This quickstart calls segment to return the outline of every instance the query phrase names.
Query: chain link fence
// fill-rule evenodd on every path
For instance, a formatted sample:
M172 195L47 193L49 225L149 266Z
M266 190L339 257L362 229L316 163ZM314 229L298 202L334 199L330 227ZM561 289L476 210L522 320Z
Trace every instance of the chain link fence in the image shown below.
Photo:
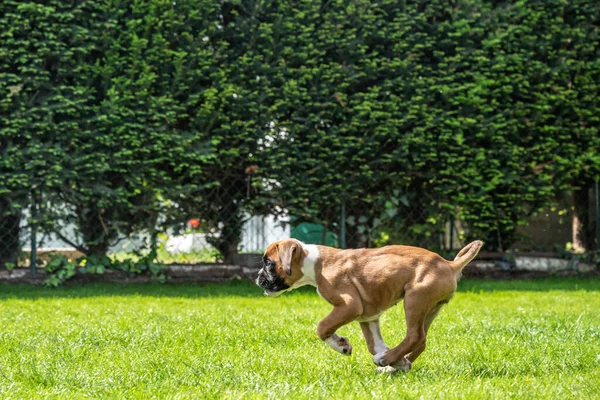
M9 211L5 209L0 216L0 266L10 270L20 265L23 265L23 256L22 252L24 235L21 233L27 231L27 226L23 226L21 213L14 211Z
M415 202L401 202L365 209L341 202L341 206L323 208L319 214L327 218L320 220L297 216L288 210L281 209L275 214L263 214L251 211L247 204L240 200L248 197L248 187L238 186L212 192L213 197L199 204L213 204L210 212L181 211L181 218L168 217L160 213L115 213L102 209L78 213L76 208L65 204L42 207L12 208L6 203L0 203L0 268L10 270L18 267L43 266L52 254L63 254L73 258L106 254L113 259L136 259L152 252L160 263L211 263L216 262L235 263L248 254L262 254L269 244L282 239L292 237L311 244L322 244L341 248L378 247L390 244L402 244L424 247L449 257L465 244L465 224L450 213L437 207L436 199L430 198ZM554 208L544 210L518 229L520 240L512 245L511 250L526 252L559 252L563 250L576 250L575 232L578 221L570 196L565 196ZM598 200L595 193L589 205L587 224L594 223L591 229L598 244ZM109 217L117 215L122 221L111 221Z

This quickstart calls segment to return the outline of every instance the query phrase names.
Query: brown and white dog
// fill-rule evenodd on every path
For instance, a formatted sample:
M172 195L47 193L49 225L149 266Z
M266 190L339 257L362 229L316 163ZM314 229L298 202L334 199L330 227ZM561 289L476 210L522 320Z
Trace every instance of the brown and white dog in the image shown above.
M295 239L287 239L270 244L263 257L263 267L259 272L256 282L264 291L266 295L275 296L304 285L316 286L318 294L333 306L333 310L318 324L317 335L336 351L350 356L353 348L347 339L335 333L338 328L355 320L359 322L374 363L379 366L381 371L394 372L399 369L407 373L415 360L425 349L427 331L443 304L447 303L454 294L462 270L478 253L484 242L474 241L460 251L453 261L447 261L437 254L421 248L406 246L391 246L375 249L342 250L320 245L307 245ZM379 319L383 312L398 303L403 298L407 329L404 341L390 350L384 342L380 333Z

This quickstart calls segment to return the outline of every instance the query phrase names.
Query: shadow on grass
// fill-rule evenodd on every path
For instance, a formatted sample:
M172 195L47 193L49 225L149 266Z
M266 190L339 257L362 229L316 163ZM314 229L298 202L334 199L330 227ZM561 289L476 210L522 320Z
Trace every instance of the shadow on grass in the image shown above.
M69 284L56 288L50 288L38 286L22 285L0 285L0 300L8 298L30 299L47 298L79 298L105 296L110 297L124 296L131 297L142 296L147 297L200 298L237 297L260 298L264 297L262 290L251 282L245 281L233 281L222 283L195 284L143 283L101 283Z
M486 292L509 291L537 291L541 292L552 291L578 291L582 290L589 291L600 291L600 276L578 277L561 277L557 276L544 278L513 280L472 279L461 280L458 285L458 292Z
M132 297L140 296L149 297L196 298L223 298L227 297L250 298L264 298L263 291L251 282L245 281L232 281L224 283L196 284L176 284L144 283L124 284L108 283L70 284L57 288L52 288L24 285L0 285L0 301L11 298L29 299L76 298L121 296ZM458 291L463 292L537 291L541 292L552 291L600 291L600 277L585 278L569 277L553 277L533 280L490 280L464 279L459 282ZM311 294L317 295L315 289L311 287L304 287L283 295L287 297Z

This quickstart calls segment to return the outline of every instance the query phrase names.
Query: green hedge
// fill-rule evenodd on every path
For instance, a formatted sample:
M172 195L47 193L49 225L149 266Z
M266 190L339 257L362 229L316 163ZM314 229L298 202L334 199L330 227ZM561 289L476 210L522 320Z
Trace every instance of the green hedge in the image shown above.
M407 231L416 243L437 234L452 214L466 222L467 236L485 239L489 249L506 249L515 239L516 226L554 200L556 193L587 184L600 175L599 94L600 7L589 1L530 1L526 2L456 1L307 1L303 2L178 0L174 1L5 1L0 4L0 196L13 214L29 203L32 191L38 194L45 229L61 232L61 224L74 221L80 230L76 246L88 254L102 255L117 238L143 229L154 234L168 226L177 226L188 217L199 217L205 230L217 233L209 238L226 260L236 253L244 212L272 212L283 209L306 221L323 223L334 230L342 202L349 211L348 226L354 245L371 244L383 232L394 241L404 241Z
M273 108L278 122L290 135L282 141L267 170L287 189L276 193L293 213L329 223L337 218L340 203L344 200L347 210L357 210L364 218L358 232L387 230L397 236L412 229L412 237L426 237L441 229L440 220L454 214L467 223L469 237L484 238L488 249L506 249L516 238L516 227L528 217L553 201L557 192L587 183L599 175L600 159L599 110L599 37L600 7L588 1L531 1L527 2L441 1L400 2L394 1L333 1L325 3L309 2L297 7L274 2L268 6L262 2L246 14L263 22L254 28L265 33L262 51L275 69Z

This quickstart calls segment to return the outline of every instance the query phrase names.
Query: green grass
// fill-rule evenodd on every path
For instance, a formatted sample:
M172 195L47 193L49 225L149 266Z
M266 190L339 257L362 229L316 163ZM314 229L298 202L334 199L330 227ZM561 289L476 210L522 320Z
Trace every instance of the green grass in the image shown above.
M223 285L95 285L50 289L21 286L0 286L0 398L302 398L455 398L494 399L515 398L580 399L600 397L600 279L550 279L534 281L462 281L457 294L432 325L427 348L408 375L384 376L376 374L358 325L352 324L339 330L354 344L354 353L350 358L336 353L318 339L315 332L316 324L330 309L309 287L277 298L264 298L259 289L244 281ZM403 308L395 307L383 316L382 331L388 344L400 342L404 331Z

